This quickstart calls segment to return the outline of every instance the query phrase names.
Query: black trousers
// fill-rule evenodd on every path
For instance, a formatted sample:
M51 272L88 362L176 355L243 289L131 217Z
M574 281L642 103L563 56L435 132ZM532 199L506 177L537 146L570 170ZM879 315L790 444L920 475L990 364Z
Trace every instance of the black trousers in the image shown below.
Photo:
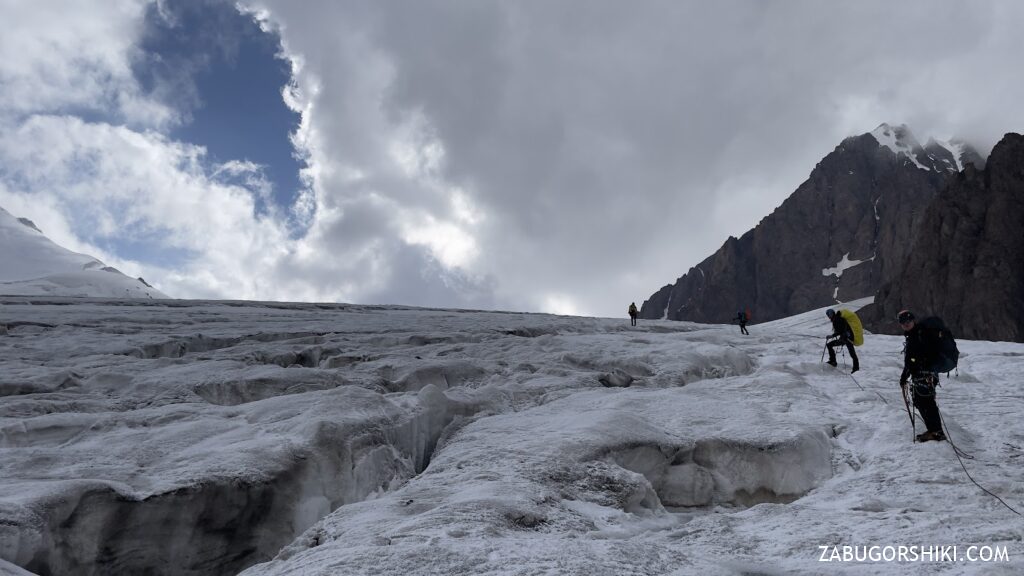
M631 320L631 324L632 326L636 326L637 316L636 314L631 314L630 316Z
M744 322L739 324L741 331L742 334L749 335L749 333L746 328L746 323Z
M829 360L832 364L836 362L836 354L834 348L837 346L846 346L852 360L853 368L859 368L859 361L853 343L841 336L830 341L826 345L828 350Z
M925 424L926 428L929 432L942 432L941 420L936 402L936 395L935 382L937 382L937 376L931 375L925 375L923 376L915 376L912 381L913 404L920 414Z

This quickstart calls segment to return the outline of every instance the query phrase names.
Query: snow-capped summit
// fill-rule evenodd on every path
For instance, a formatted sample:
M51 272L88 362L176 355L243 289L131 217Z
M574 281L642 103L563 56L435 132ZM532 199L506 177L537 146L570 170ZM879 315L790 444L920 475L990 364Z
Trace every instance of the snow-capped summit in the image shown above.
M139 278L131 278L91 256L70 251L51 241L31 220L15 217L0 207L0 294L148 298L169 298Z
M46 237L32 221L24 218L16 218L0 207L0 276L0 282L8 282L33 279L54 274L103 267L103 263L90 256L72 252L56 244Z
M870 133L879 143L879 145L889 148L892 152L898 156L902 155L914 163L919 169L930 170L934 167L920 161L925 159L926 154L924 149L914 136L908 127L904 124L894 127L884 122Z
M878 142L880 146L888 148L898 157L902 155L920 169L941 173L962 171L967 163L973 163L978 168L983 168L984 160L976 150L964 141L956 138L946 141L930 138L923 147L904 123L894 127L884 122L870 133Z
M870 133L878 141L881 146L885 146L889 148L896 154L902 153L909 154L915 149L923 148L905 124L894 127L886 123L883 123Z

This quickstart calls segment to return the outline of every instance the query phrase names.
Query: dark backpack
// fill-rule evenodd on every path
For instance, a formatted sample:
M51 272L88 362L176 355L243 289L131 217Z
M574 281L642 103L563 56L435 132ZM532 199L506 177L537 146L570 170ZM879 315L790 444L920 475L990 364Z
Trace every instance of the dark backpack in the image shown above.
M917 322L922 331L922 343L927 351L928 365L928 371L940 373L952 371L958 365L959 352L954 337L941 319L937 317L929 317Z

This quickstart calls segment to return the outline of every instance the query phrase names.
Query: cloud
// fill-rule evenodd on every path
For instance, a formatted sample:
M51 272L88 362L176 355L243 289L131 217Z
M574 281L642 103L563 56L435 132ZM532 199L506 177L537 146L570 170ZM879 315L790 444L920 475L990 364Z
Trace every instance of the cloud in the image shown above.
M281 55L291 63L293 82L281 94L302 121L292 138L307 187L287 216L267 208L264 168L240 159L214 164L200 144L169 139L167 127L188 117L188 97L170 108L165 93L145 94L131 70L149 3L128 1L95 6L5 3L0 50L0 205L31 218L59 241L140 273L167 293L177 296L400 303L618 315L716 250L728 235L740 235L777 206L842 139L887 122L908 122L919 137L965 135L984 148L1024 122L1024 80L1014 73L1024 42L1013 28L1024 8L1007 2L864 2L840 6L811 1L683 3L657 0L633 6L611 1L546 3L244 0L241 7L281 40ZM157 265L138 254L125 267L114 250L120 240L178 251L176 265Z
M739 235L778 205L844 137L867 131L884 121L909 123L922 135L971 134L989 144L1014 125L1022 105L984 87L983 77L998 76L1004 93L1020 94L1020 81L1004 79L1023 43L1004 22L1012 22L1006 3L977 3L968 10L951 2L863 3L841 8L814 2L775 4L739 1L695 5L661 1L628 7L616 2L559 3L421 2L292 3L274 0L254 0L249 3L282 34L286 53L302 59L295 77L318 137L307 141L315 165L362 177L367 189L439 221L452 222L443 195L425 191L423 178L408 167L421 165L426 148L442 151L431 175L432 190L460 189L489 224L459 229L483 258L461 261L470 272L496 278L498 300L511 307L617 314L622 301L640 300L718 248L728 235ZM340 178L318 180L318 201L326 207L365 192ZM985 100L1003 104L997 117L974 104Z
M112 114L122 121L144 126L163 126L175 120L174 111L146 97L139 88L131 69L131 59L140 34L145 3L131 0L112 0L100 8L85 2L4 2L0 8L3 30L0 41L0 119L37 113L71 112Z
M472 288L487 280L461 274L457 265L473 256L472 241L461 229L471 211L467 202L430 179L440 153L411 115L393 129L400 137L387 140L391 156L379 160L397 163L406 173L370 172L358 177L366 164L311 163L305 175L308 182L339 182L353 192L347 197L321 195L327 202L306 195L293 209L307 218L308 233L294 238L287 217L274 210L263 167L244 160L212 163L201 146L173 140L164 134L175 113L187 113L187 107L171 111L159 103L168 99L159 89L146 96L129 70L147 8L146 3L125 3L87 14L80 29L52 13L23 10L4 21L17 21L25 38L49 38L60 49L47 51L40 41L21 65L0 68L6 83L0 91L0 204L39 221L58 244L95 255L131 274L143 274L167 293L184 297L370 301L382 297L398 303L449 305L488 301ZM419 204L458 204L458 218L449 223L415 207ZM405 187L414 182L404 199L379 193L380 188ZM307 121L295 140L315 139L320 132ZM132 113L142 110L160 111L150 122L138 122ZM4 45L4 55L15 53L13 42ZM172 261L173 267L161 266L157 260ZM123 255L130 246L136 259Z
M154 132L137 132L122 126L85 122L75 117L35 115L14 130L0 135L0 161L7 169L7 180L20 184L5 195L44 198L43 207L57 207L68 223L57 230L72 230L75 238L52 237L59 243L92 250L112 239L153 245L154 250L177 250L185 255L183 270L146 272L172 293L212 297L258 298L261 293L259 272L279 259L287 251L287 232L279 222L256 214L252 188L218 182L218 172L208 173L201 148L169 140Z

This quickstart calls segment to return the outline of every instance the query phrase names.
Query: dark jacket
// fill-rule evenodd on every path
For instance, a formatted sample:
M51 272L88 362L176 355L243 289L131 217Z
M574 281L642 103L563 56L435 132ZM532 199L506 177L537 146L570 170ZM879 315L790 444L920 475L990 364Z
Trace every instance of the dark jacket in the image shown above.
M832 337L842 337L848 342L853 342L854 338L853 331L846 319L837 311L832 318L833 332Z
M921 321L917 321L912 329L904 334L906 340L904 366L900 382L904 382L909 378L932 372L929 368L934 365L937 352L934 345L934 341L928 337L928 331L937 329L933 324L938 321L928 318Z

